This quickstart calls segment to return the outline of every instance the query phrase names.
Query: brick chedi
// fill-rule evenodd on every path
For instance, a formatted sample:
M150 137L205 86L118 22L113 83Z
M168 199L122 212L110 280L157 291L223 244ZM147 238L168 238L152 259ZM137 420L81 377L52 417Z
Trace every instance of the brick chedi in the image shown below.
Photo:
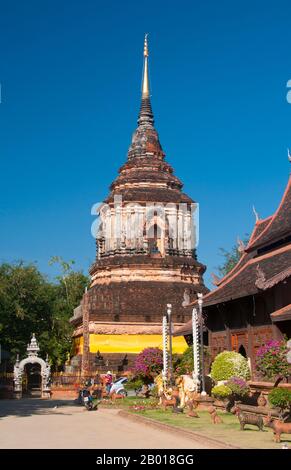
M147 39L145 39L144 52L144 63L141 106L138 118L138 126L133 135L126 162L119 170L119 174L110 187L111 192L99 209L100 222L96 237L97 250L95 263L90 267L91 283L85 299L76 310L71 321L74 326L74 339L77 353L82 354L85 349L92 358L99 351L110 368L116 368L125 356L130 359L146 347L162 346L161 328L162 318L168 303L172 304L172 316L174 324L178 326L189 319L189 315L182 306L183 295L186 288L193 294L206 291L202 277L206 267L197 261L195 249L195 229L192 222L193 200L182 192L182 183L174 174L172 167L167 163L155 127L150 98L148 76L148 56ZM173 352L181 353L187 346L183 337L174 339Z

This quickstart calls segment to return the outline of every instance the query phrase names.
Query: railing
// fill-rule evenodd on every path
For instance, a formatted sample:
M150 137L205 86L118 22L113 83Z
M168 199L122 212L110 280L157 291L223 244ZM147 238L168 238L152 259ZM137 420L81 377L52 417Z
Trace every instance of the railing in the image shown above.
M65 373L59 372L61 373L53 373L52 376L52 382L51 380L52 387L63 387L74 386L76 387L82 384L87 380L92 378L92 375L84 375L73 373Z

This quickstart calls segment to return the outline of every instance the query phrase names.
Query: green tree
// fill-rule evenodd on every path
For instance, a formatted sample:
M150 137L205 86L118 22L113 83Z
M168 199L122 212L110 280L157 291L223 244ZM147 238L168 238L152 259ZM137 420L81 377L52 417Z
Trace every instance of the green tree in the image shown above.
M232 247L230 251L223 249L225 248L220 248L219 250L221 255L224 259L223 263L219 266L217 268L218 271L221 276L225 276L227 274L233 269L240 259L242 255L242 251L240 251L238 243ZM247 246L249 237L246 233L245 237L242 242L244 246Z
M24 354L29 339L32 332L39 336L43 329L44 325L48 326L52 313L54 293L53 288L33 264L26 265L22 262L11 265L7 263L0 265L0 339L2 347L10 352L14 358L17 353Z
M74 308L78 306L81 300L85 290L89 283L89 277L78 271L73 271L73 266L75 263L73 260L68 262L64 261L61 257L55 256L49 262L50 265L57 264L60 266L61 273L56 276L55 295L51 320L51 336L49 331L44 331L41 338L42 342L46 347L52 360L57 368L66 361L67 354L71 352L72 344L72 335L73 329L69 322L69 318L72 316Z
M20 262L12 264L4 263L0 265L0 341L2 348L10 352L13 361L18 353L23 356L32 333L36 334L41 349L40 353L43 357L48 352L53 367L57 368L64 363L67 354L71 349L72 340L71 338L72 328L69 321L74 309L79 303L89 280L83 273L73 271L72 267L73 263L66 263L60 257L53 262L59 262L62 268L61 275L56 277L56 282L50 282L37 268L34 264L27 264Z

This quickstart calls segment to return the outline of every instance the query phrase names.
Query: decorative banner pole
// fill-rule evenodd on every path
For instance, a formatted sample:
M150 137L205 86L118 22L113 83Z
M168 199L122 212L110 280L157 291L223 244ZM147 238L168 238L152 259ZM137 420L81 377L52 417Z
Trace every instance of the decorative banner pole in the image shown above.
M167 311L168 327L169 345L168 343L169 349L169 375L170 385L172 385L173 377L173 373L172 354L172 306L171 304L167 304Z
M162 374L163 380L163 384L165 387L167 383L168 369L168 324L167 317L165 314L163 317L162 327L163 341L163 369Z
M194 363L193 372L193 379L196 385L196 391L199 392L200 390L200 385L201 383L199 379L199 335L198 320L198 316L196 308L193 308L192 313L192 325L193 347L193 365Z
M87 287L83 296L82 303L83 325L83 351L81 367L81 375L84 377L88 376L90 371L90 346L89 323L89 301Z
M287 341L287 350L288 348L287 355L287 361L290 365L291 363L291 339Z
M197 294L198 298L199 313L200 331L200 350L201 370L201 382L202 386L201 395L206 395L205 386L204 365L204 352L203 331L203 314L202 310L203 302L203 296L202 292Z

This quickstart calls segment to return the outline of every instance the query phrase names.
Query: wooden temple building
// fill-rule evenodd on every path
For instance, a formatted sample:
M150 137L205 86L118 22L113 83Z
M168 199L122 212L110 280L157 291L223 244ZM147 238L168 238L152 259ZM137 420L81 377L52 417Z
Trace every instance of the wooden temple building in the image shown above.
M249 358L253 375L255 377L255 354L259 346L270 339L279 339L285 336L291 338L291 175L279 206L275 213L271 216L262 220L257 219L254 228L247 246L240 245L241 257L235 267L223 278L215 282L216 288L204 296L203 312L208 333L208 342L212 360L220 352L224 350L234 350ZM175 330L175 336L183 335L191 341L191 320L182 327ZM194 301L190 305L195 306L198 301Z
M96 355L103 358L107 367L113 370L120 368L146 347L162 347L162 319L168 304L172 304L172 321L175 326L181 326L190 318L191 312L186 311L181 304L184 291L187 287L193 292L208 292L203 282L204 265L197 261L195 249L189 236L193 232L191 212L193 204L193 200L182 191L183 184L174 174L173 168L167 163L155 128L150 96L148 73L148 45L145 37L141 106L138 118L138 126L133 135L126 161L120 169L117 177L111 185L109 195L100 208L100 223L96 239L96 260L90 269L91 285L70 321L74 327L74 340L76 356L82 359L82 367L84 371L92 369ZM182 353L188 345L183 336L173 340L173 352Z

